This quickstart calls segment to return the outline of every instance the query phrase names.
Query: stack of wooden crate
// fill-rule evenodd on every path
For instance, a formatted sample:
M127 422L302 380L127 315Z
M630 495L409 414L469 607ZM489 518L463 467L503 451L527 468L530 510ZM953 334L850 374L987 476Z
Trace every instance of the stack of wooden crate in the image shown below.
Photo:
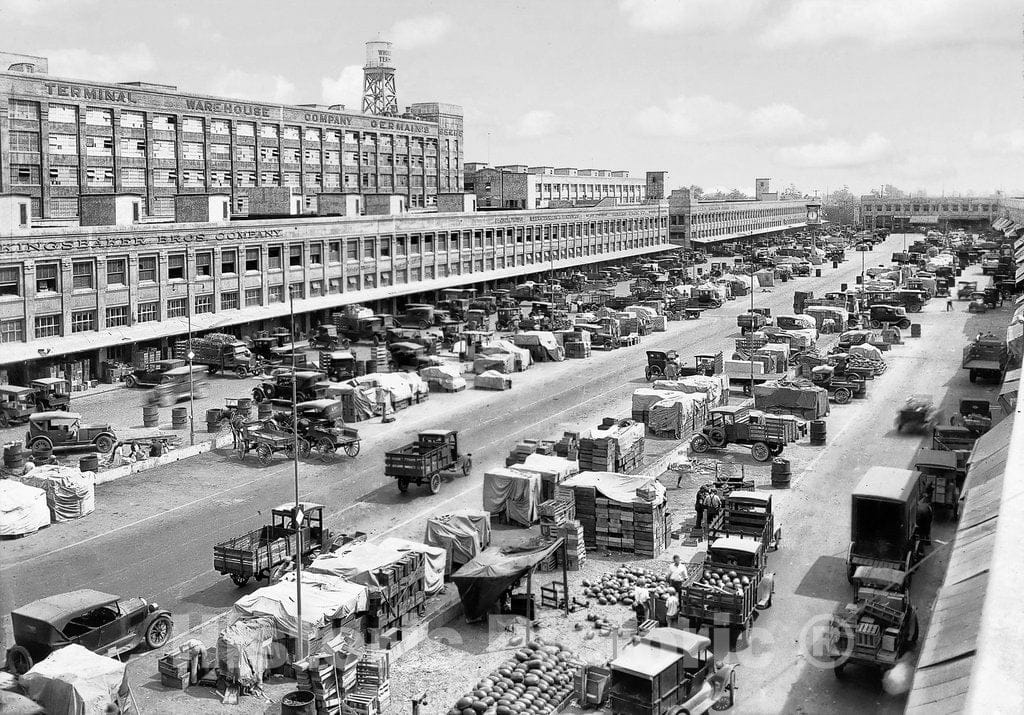
M399 638L401 628L410 624L413 612L421 609L426 599L424 582L425 572L425 564L424 555L419 552L408 552L396 561L376 571L373 578L377 585L368 587L367 624L366 636L368 642L380 642L381 636Z
M560 535L565 539L566 547L565 557L567 570L579 570L586 563L586 549L584 529L578 520L573 519L564 523L560 526Z
M371 348L371 359L375 365L375 372L380 373L390 372L389 363L389 352L387 346L382 344Z
M317 715L337 715L341 710L342 696L345 692L339 681L333 654L318 653L294 664L297 689L314 693Z
M583 531L585 544L589 546L596 546L597 524L596 508L597 492L595 488L586 486L566 487L560 486L556 488L555 499L573 499L576 510L576 519Z
M386 651L365 651L358 662L356 678L357 682L356 689L376 695L378 708L382 711L386 710L390 704L390 653Z
M621 437L635 425L632 420L616 420L612 418L604 418L599 429L607 435L583 437L579 438L579 453L578 460L581 471L596 471L626 473L636 470L643 461L645 439L641 436L629 441L629 446L623 450Z
M540 516L540 526L542 535L547 537L557 536L561 525L575 518L575 502L571 499L551 499L540 504L538 508Z
M585 539L587 544L603 550L633 553L640 557L654 558L664 550L666 545L666 529L665 506L663 502L657 504L638 499L628 503L619 502L598 496L595 500L595 523L593 540Z

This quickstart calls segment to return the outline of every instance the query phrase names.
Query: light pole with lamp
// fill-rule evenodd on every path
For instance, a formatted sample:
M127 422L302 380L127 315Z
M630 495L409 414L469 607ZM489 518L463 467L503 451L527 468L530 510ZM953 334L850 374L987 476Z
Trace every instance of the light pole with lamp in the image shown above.
M189 374L189 425L190 445L195 445L194 414L194 402L195 398L193 364L194 356L192 341L192 322L193 304L191 287L192 283L191 267L189 263L189 253L186 249L185 256L186 298L187 302L187 332L188 336L186 356Z
M292 451L293 463L294 503L293 518L296 535L296 638L296 660L302 660L304 656L302 616L302 557L303 549L301 528L304 515L300 501L299 486L299 443L297 419L297 398L295 350L293 344L291 352L292 388L292 420L293 444ZM295 329L294 298L295 288L294 284L288 284L289 300L290 328L294 341Z

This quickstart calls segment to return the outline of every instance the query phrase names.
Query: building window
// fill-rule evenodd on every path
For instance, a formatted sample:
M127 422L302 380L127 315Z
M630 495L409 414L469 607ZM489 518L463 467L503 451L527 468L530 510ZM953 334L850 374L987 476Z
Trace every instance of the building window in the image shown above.
M127 187L145 187L145 170L141 168L135 168L123 167L121 170L121 176L122 186ZM54 170L51 167L51 172Z
M175 132L176 117L171 115L154 115L152 122L153 129L159 131L164 131Z
M88 136L85 138L86 152L87 156L110 157L112 154L112 149L113 139L110 137Z
M21 296L21 268L14 266L8 267L0 267L0 296Z
M209 313L213 312L213 294L207 294L205 295L199 295L195 296L195 314Z
M347 291L358 291L360 288L360 277L356 275L352 276L348 276L346 280L347 286Z
M365 239L363 247L363 260L376 259L376 241L373 239Z
M330 278L328 281L328 290L330 294L338 294L342 292L342 282L341 278Z
M208 252L201 252L196 254L196 275L200 277L208 277L212 276L212 253Z
M59 265L55 263L36 264L36 293L54 292L53 293L59 292Z
M303 246L300 244L294 244L289 246L289 267L303 267Z
M48 110L48 118L51 123L58 122L76 124L78 115L77 106L61 105L50 104Z
M120 116L119 123L122 128L143 129L144 127L144 114L139 112L126 111L122 111Z
M268 249L268 268L271 270L280 270L282 267L282 246L270 246Z
M182 121L182 130L185 132L200 134L204 131L202 118L196 117L185 117Z
M73 334L87 331L91 331L96 329L95 321L96 317L95 311L74 311L71 315L71 331Z
M268 303L280 303L284 302L284 288L280 285L275 286L270 286L268 289Z
M10 169L11 183L17 185L36 185L40 184L40 167L36 165L22 164L12 164Z
M9 133L10 139L11 151L26 152L39 152L39 134L36 132L13 131Z
M235 309L239 308L239 295L237 291L225 292L221 294L220 306L222 310Z
M24 341L24 320L20 319L14 319L10 320L0 320L0 343L5 343L20 342Z
M260 248L247 248L245 251L245 268L246 272L256 272L260 271Z
M262 305L262 288L251 288L245 290L245 306L258 306Z
M357 239L352 239L347 242L346 251L346 256L347 260L354 261L358 261L359 244Z
M221 251L221 274L235 274L237 267L237 251L234 249L225 249Z
M105 109L86 108L86 124L92 126L102 126L109 127L112 125L111 114L111 110Z
M158 308L159 304L156 302L148 302L138 304L137 317L137 322L152 322L158 320Z
M106 308L106 314L105 325L107 328L124 326L128 325L128 306L115 306Z
M341 259L341 241L330 241L328 244L328 260L332 263L338 263Z
M310 265L321 265L323 261L322 253L323 247L321 243L312 243L309 247L309 261Z
M139 282L147 281L152 282L156 282L157 278L157 256L139 256Z
M186 316L188 308L186 298L176 298L174 299L169 299L167 303L167 318L181 317Z
M107 259L106 266L106 277L108 286L122 286L127 285L127 259L122 258Z
M312 297L318 297L323 295L323 280L314 280L310 281L309 288L309 295L312 299Z
M62 316L58 314L44 315L35 317L35 338L45 338L49 337L60 336L62 332Z
M173 254L168 257L168 280L181 280L185 279L185 264L186 260L184 254Z
M292 299L301 299L305 297L305 285L301 283L293 283L289 285L289 293Z
M113 168L91 167L86 169L87 186L100 188L113 186ZM155 171L155 175L159 173Z

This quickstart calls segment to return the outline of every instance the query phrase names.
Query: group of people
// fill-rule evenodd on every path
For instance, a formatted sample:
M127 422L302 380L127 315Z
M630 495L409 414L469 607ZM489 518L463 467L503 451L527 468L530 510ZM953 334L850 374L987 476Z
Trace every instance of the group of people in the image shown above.
M669 596L666 600L666 617L669 623L673 622L678 615L680 602L682 598L682 592L689 575L686 565L682 563L680 555L675 554L665 573L665 577L675 590L675 594ZM632 596L638 626L645 622L650 616L650 589L645 586L637 585L634 589Z

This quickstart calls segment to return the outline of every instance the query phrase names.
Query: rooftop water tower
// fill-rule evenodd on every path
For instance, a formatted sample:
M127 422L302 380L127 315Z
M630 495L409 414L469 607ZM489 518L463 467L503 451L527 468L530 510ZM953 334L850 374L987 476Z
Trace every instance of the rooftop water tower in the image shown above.
M366 63L364 67L364 87L362 109L364 113L385 116L394 116L398 114L398 108L395 81L395 69L392 62L392 42L377 40L366 43Z

